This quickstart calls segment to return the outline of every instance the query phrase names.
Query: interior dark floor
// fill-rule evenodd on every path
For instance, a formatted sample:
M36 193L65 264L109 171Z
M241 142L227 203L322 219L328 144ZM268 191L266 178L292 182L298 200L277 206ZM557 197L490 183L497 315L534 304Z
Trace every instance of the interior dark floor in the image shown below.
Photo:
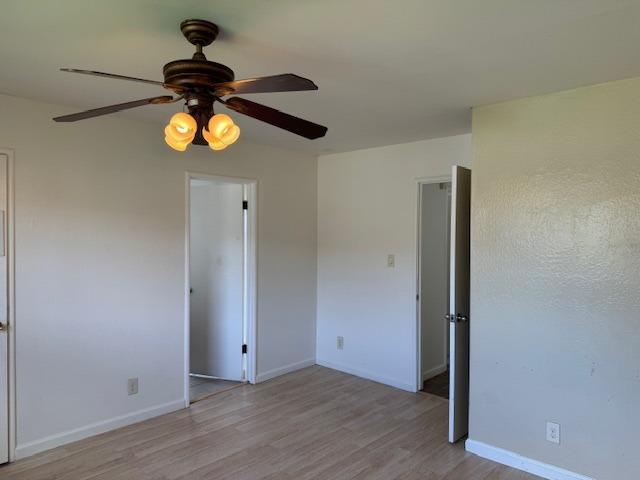
M449 398L449 370L443 373L431 378L424 381L422 392L429 393L447 399Z

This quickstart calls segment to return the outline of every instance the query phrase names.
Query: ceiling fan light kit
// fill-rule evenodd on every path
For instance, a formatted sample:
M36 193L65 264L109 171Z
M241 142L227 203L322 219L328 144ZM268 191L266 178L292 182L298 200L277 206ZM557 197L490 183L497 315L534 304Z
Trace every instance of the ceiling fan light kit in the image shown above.
M202 135L209 145L214 150L221 150L236 142L240 135L240 129L227 114L216 114L208 121L208 132L204 127L202 130Z
M169 124L165 128L165 142L172 148L178 151L185 151L188 144L192 142L195 136L198 127L194 118L190 115L186 113L181 112L173 115L170 120Z
M229 109L283 129L308 139L322 138L327 132L326 127L238 97L222 98L234 94L241 94L317 90L317 86L310 80L291 73L240 80L235 80L234 72L227 66L207 60L202 50L216 39L219 29L215 24L205 20L191 19L181 22L180 27L186 39L197 48L191 59L177 60L168 63L163 67L164 82L86 70L60 69L63 71L145 83L163 87L178 96L160 96L93 109L84 112L53 118L57 122L72 122L150 104L172 103L184 100L188 113L180 112L173 115L165 129L165 142L174 150L185 151L189 144L207 145L214 150L221 150L236 142L240 134L240 129L228 115L214 112L214 103L217 102Z

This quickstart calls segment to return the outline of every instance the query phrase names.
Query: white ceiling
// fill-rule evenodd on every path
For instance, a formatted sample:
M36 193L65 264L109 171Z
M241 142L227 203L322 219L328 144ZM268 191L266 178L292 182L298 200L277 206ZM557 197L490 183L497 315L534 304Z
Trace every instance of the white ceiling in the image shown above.
M640 75L640 1L620 0L239 0L235 1L197 0L3 0L0 4L0 92L69 106L69 112L161 94L162 90L148 85L58 72L59 67L83 68L161 80L161 67L170 60L190 57L193 51L179 31L179 22L186 18L203 18L218 23L222 30L219 40L205 50L209 59L229 65L239 78L291 72L313 79L320 88L318 92L275 93L249 96L254 100L330 127L326 138L309 141L238 114L232 114L241 127L245 140L316 153L337 152L470 132L470 107L499 101ZM160 130L177 105L144 107L121 114L154 121Z

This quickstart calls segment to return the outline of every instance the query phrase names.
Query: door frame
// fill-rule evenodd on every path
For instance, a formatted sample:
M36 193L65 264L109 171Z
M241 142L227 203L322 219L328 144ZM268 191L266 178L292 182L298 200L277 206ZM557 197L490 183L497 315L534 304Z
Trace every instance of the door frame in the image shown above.
M420 391L422 387L422 349L421 340L422 336L421 319L421 251L422 207L422 185L448 182L452 181L452 175L442 175L438 176L420 177L415 179L415 188L416 196L415 200L416 212L416 230L414 238L416 242L415 249L416 268L415 277L415 331L414 345L415 351L415 391Z
M7 155L7 184L6 233L7 281L7 348L7 373L8 383L7 387L8 413L8 458L9 462L15 461L15 453L17 441L16 398L16 336L15 331L16 327L15 314L15 246L14 213L15 209L14 196L14 160L15 154L13 149L0 148L0 154Z
M244 289L244 334L247 346L246 365L246 376L245 380L252 384L256 384L257 360L257 221L258 212L257 197L258 179L224 176L206 173L192 172L186 171L185 176L185 267L184 300L184 396L186 408L190 407L189 388L190 360L190 200L191 180L205 180L239 184L244 185L248 202L247 219L246 246L246 275Z

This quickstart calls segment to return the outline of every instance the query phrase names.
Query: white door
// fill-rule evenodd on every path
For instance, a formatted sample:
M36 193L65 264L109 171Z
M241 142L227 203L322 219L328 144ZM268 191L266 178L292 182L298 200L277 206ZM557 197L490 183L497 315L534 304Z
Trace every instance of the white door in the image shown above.
M471 170L454 165L452 173L451 221L450 276L449 323L450 327L450 358L449 441L453 443L457 441L468 433L469 389L469 307L470 253L470 208L471 186Z
M241 381L243 377L243 358L244 268L244 245L245 237L243 201L245 187L241 184L212 181L192 180L190 191L190 284L192 291L190 301L190 373L210 376L223 379Z
M8 301L7 288L8 284L7 253L7 217L6 213L7 207L7 173L8 159L7 155L0 153L0 463L8 462L8 442L9 438L8 427L8 336L7 331L8 309Z

